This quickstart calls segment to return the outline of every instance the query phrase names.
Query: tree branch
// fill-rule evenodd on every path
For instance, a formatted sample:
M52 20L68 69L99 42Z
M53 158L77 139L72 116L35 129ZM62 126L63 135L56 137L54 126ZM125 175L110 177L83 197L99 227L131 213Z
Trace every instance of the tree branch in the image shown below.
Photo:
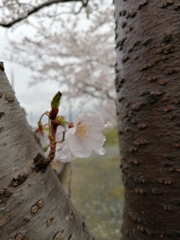
M94 93L96 92L100 92L101 90L100 88L95 85L87 83L84 83L85 86L89 87L94 88L94 91L83 90L83 93L87 94L95 98L101 99L103 100L104 98L100 96L98 96ZM108 99L113 101L116 102L116 98L112 96L106 91L104 91L105 98L109 98ZM79 87L77 86L76 86L77 88Z
M26 15L13 20L11 22L7 23L0 23L0 26L7 28L9 28L16 24L16 23L20 22L25 19L29 16L37 12L42 9L42 8L47 7L51 5L60 3L73 2L80 2L83 0L49 0L45 2L41 4L40 4L32 9L28 11Z
M0 186L0 203L2 207L0 212L1 226L1 239L36 239L40 240L59 239L67 239L90 240L94 239L91 233L88 229L82 216L75 208L50 165L45 169L44 173L36 172L33 167L33 160L39 156L43 158L43 153L42 149L36 141L32 132L26 120L24 113L19 105L17 100L4 72L3 64L0 62L0 117L1 121L0 132L0 173L1 177Z

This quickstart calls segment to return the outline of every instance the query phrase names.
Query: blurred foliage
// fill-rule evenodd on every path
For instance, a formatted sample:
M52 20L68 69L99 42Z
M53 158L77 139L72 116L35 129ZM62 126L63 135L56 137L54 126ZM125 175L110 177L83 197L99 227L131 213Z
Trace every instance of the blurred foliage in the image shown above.
M73 162L72 189L72 200L77 208L80 210L81 214L85 217L85 221L87 225L91 230L96 239L101 240L120 239L120 232L122 215L123 203L123 196L124 192L123 187L121 181L120 168L119 170L120 160L120 156L114 156L110 158L106 156L100 156L94 155L88 159L79 159Z
M116 144L116 147L119 143L118 135L118 131L117 128L113 128L111 129L106 129L103 134L104 134L106 138L106 142L105 142L104 146L115 146Z

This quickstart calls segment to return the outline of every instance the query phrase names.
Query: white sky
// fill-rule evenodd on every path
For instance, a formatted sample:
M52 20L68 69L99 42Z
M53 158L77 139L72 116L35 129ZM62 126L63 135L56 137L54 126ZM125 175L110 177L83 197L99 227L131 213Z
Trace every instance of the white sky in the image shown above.
M12 82L12 74L13 72L14 84L14 89L21 106L24 108L27 114L27 118L31 125L35 126L41 114L46 111L50 110L50 103L52 98L56 93L59 89L58 83L53 82L38 83L32 86L29 85L31 78L31 74L30 70L22 66L7 61L3 55L3 51L4 52L7 45L6 42L6 37L5 30L0 27L0 43L1 41L0 50L0 61L4 62L5 71L11 84ZM68 103L63 102L63 97L62 99L62 106L60 109L60 114L64 115L68 118L69 107Z
M43 113L50 110L50 104L52 97L60 90L58 83L53 81L51 82L43 82L45 83L40 82L30 87L31 76L31 72L29 69L17 64L7 61L2 53L5 51L7 45L6 42L6 37L5 30L0 27L0 43L1 41L0 50L0 61L4 62L5 71L9 81L12 85L12 77L14 82L13 86L16 96L21 106L25 109L27 116L28 122L29 120L30 125L35 126L41 115ZM63 97L62 96L60 109L58 114L65 116L68 121L72 121L74 119L70 119L70 105L67 101L63 101ZM89 104L85 104L80 109L78 104L72 106L72 117L74 118L77 113L83 110L88 112L89 110L94 111L93 105L93 101ZM46 123L46 118L45 121Z
M52 98L56 93L59 89L60 91L58 83L54 82L55 81L50 82L38 83L32 86L29 85L31 78L31 74L30 70L24 67L14 63L8 62L3 54L6 51L7 43L6 29L0 27L0 43L1 41L0 50L0 61L4 62L5 70L6 73L10 82L12 82L12 72L13 74L14 82L13 87L15 91L17 99L19 100L20 104L25 110L27 114L27 118L29 122L32 126L35 126L41 114L46 111L50 110L50 103ZM65 116L68 120L72 121L74 119L69 119L69 115L70 105L68 102L63 101L63 96L59 114ZM93 100L91 103L85 105L80 108L77 107L77 103L75 106L72 106L73 110L73 117L80 111L85 110L83 111L93 110ZM24 27L23 32L21 27L21 31L15 30L17 31L11 33L11 28L8 33L15 38L20 37L22 33L27 35L31 34L31 30ZM86 18L82 20L84 21L80 21L81 25L80 28L83 28L83 25L87 27L88 25L88 21Z

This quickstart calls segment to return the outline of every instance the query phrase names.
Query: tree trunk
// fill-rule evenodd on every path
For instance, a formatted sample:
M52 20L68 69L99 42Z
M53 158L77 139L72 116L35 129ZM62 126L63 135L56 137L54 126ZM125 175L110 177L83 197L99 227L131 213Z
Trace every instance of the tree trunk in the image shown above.
M123 1L115 0L116 40L117 63L116 66L116 86L118 99L117 104L117 108L119 131L121 146L123 179L125 187L125 204L122 229L123 235L123 240L140 240L147 239L159 240L180 239L180 183L179 179L180 175L180 124L179 120L180 112L180 14L180 6L178 1L169 0L163 1L149 0L137 1Z
M37 143L31 130L26 121L23 110L20 108L18 103L3 71L3 66L1 62L0 69L0 130L0 216L0 239L3 240L75 240L92 240L94 239L90 232L86 226L83 218L73 205L68 196L64 191L56 175L49 165L44 173L33 170L33 160L42 154L42 149Z

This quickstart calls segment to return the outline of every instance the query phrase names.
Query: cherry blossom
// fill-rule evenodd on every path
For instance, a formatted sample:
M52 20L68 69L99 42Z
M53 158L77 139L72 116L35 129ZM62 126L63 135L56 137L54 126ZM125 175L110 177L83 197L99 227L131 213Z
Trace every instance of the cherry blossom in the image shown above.
M105 124L103 119L99 114L92 112L88 111L90 112L83 112L79 113L74 122L73 127L71 127L67 132L66 131L64 144L61 151L60 152L60 161L65 162L69 162L77 158L87 158L91 155L92 151L94 151L99 154L102 155L106 152L102 146L103 146L105 139L105 138L102 133L102 131L104 128Z
M61 143L61 145L57 151L58 160L65 163L66 162L70 162L76 159L77 157L74 155L72 153L69 149L65 144L64 142L62 145ZM56 159L54 159L53 162L56 162Z

